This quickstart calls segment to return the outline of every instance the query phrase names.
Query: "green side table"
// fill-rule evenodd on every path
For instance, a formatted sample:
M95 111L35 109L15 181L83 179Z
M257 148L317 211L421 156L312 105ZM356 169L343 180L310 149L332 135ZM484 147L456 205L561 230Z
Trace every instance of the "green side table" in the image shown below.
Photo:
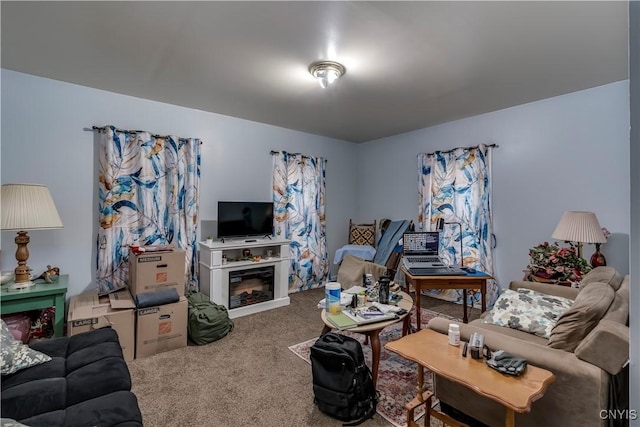
M8 287L14 282L10 282L0 287L0 314L7 314L42 309L50 307L55 307L54 328L54 336L59 337L63 336L63 329L65 314L65 304L69 275L60 275L58 281L53 283L37 282L35 286L21 290L9 290Z

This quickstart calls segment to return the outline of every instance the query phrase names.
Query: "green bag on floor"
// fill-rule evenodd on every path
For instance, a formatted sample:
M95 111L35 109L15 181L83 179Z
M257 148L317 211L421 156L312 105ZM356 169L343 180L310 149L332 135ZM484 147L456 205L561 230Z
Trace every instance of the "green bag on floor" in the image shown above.
M199 292L193 292L187 295L188 305L188 336L196 345L204 345L220 339L224 337L234 329L234 322L229 318L227 307L211 302L207 296Z

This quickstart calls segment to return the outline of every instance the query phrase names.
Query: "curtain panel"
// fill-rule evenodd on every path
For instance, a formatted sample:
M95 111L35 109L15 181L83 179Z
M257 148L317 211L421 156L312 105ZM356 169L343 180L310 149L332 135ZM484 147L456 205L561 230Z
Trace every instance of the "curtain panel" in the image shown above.
M484 145L470 148L459 148L446 152L438 152L431 154L422 153L418 155L418 188L419 206L418 221L422 231L435 230L435 223L442 217L446 223L441 236L441 256L447 263L467 266L493 275L492 237L493 235L491 209L491 148ZM462 304L462 290L435 290L424 292L428 295ZM495 281L489 280L487 286L487 306L491 308L499 293L499 287ZM468 292L468 303L479 308L481 304L481 296L479 291Z
M326 239L325 200L326 159L316 158L283 152L272 153L273 175L274 231L276 236L291 240L290 249L289 293L320 287L325 283L329 273L328 253Z
M100 140L98 174L98 195L99 223L97 239L97 283L101 294L125 287L128 282L128 245L172 245L185 251L185 290L198 290L196 235L198 219L200 168L200 140L192 138L188 139L171 136L161 137L145 132L121 132L110 126L105 128Z

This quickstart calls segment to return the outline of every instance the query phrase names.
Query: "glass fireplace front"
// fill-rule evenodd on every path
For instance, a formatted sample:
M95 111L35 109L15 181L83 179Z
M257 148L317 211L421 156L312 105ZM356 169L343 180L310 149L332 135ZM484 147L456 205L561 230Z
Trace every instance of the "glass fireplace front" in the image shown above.
M229 272L229 309L232 309L268 301L274 299L274 266L266 266L268 267L252 268L233 271Z

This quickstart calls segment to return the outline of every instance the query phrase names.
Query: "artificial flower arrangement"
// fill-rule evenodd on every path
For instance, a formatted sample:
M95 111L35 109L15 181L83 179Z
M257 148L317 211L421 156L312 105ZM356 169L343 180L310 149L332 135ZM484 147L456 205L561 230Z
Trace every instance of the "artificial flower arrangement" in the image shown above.
M550 244L546 241L529 250L530 261L527 268L532 275L552 281L571 282L579 282L583 276L591 270L591 267L586 260L578 256L577 248L569 241L569 247L560 247L557 242Z

